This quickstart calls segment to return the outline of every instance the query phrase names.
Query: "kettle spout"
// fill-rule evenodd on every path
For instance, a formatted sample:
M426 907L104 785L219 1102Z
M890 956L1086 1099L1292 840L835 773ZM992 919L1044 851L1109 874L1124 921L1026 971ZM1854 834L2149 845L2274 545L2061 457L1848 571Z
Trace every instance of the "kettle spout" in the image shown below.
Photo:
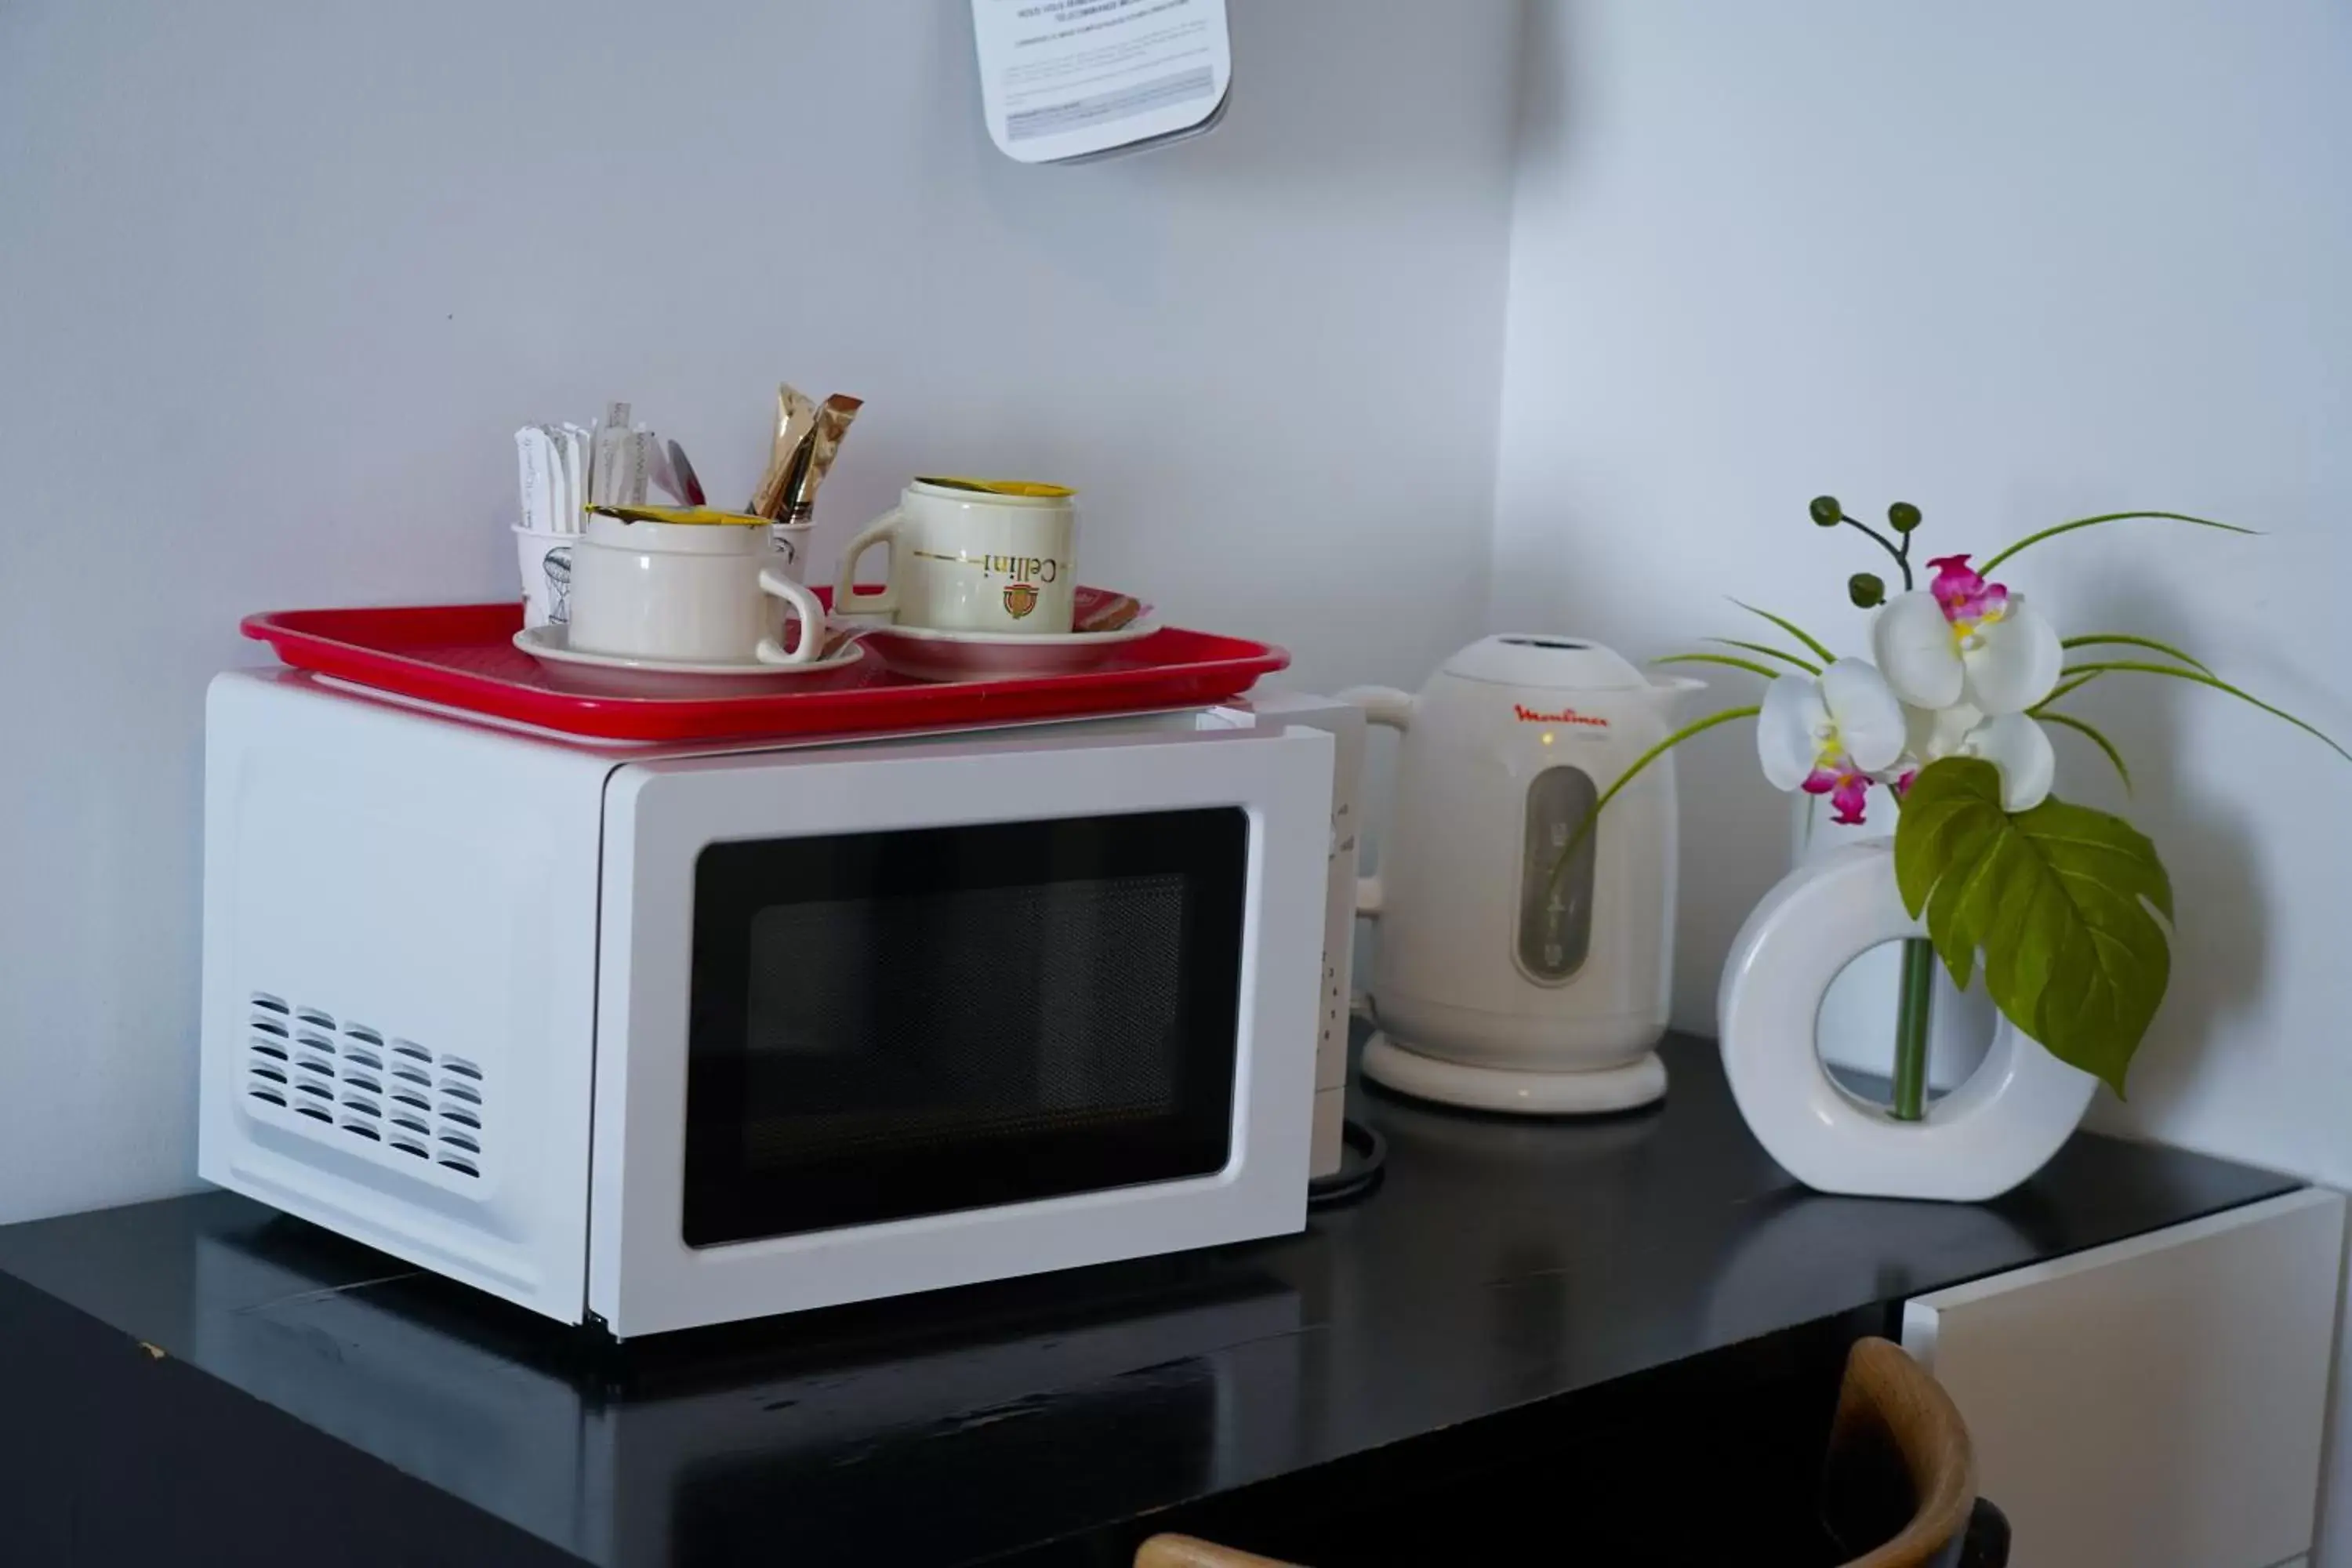
M1706 689L1707 684L1705 680L1686 676L1652 676L1647 689L1651 709L1661 720L1671 716L1682 698Z

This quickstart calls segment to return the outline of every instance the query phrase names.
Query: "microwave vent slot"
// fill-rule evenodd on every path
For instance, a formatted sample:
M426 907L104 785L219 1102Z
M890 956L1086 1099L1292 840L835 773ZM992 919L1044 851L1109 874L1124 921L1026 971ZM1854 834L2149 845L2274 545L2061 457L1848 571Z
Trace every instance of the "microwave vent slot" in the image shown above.
M243 1102L247 1113L276 1127L452 1190L478 1193L492 1153L484 1109L489 1088L484 1067L471 1058L433 1051L428 1046L366 1023L347 1019L326 1008L275 992L248 993Z

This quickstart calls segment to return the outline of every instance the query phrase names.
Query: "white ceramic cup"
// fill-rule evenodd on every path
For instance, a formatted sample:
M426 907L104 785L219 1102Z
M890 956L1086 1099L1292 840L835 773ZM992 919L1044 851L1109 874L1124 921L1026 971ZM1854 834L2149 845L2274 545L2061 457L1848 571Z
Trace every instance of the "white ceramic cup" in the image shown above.
M577 650L652 659L799 665L820 658L825 639L824 608L813 592L778 568L766 525L663 523L592 515L572 552L568 646ZM802 623L797 646L785 651L779 603Z
M834 603L845 613L889 615L901 626L998 633L1068 634L1073 626L1075 505L1069 491L1050 485L986 489L987 481L974 481L972 488L918 479L905 489L900 502L850 541L838 563ZM887 542L888 584L878 593L856 593L853 577L859 557L874 544Z

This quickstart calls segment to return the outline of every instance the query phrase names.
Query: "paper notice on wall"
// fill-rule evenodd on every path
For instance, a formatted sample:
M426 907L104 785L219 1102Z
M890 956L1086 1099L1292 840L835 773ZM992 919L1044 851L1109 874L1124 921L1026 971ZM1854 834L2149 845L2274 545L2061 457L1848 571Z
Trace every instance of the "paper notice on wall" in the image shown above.
M1230 82L1231 60L1224 0L971 0L984 110L991 137L1005 154L1026 163L1067 161L1179 138L1208 129L1223 110Z

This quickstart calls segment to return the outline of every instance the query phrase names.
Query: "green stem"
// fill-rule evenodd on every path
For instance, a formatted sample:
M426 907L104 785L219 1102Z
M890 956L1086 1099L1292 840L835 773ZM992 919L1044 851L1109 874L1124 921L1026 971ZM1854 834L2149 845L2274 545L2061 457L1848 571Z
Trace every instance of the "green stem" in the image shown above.
M1779 679L1780 672L1754 661L1727 655L1701 652L1657 657L1650 662L1661 664L1697 662L1732 668L1758 675L1769 680Z
M1769 645L1738 639L1711 637L1705 640L1724 646L1736 647L1780 660L1816 677L1822 673L1822 666Z
M2158 652L2209 675L2213 673L2209 666L2179 648L2156 639L2130 634L2114 633L2094 633L2062 638L2062 648L2069 650L2108 645L2137 647Z
M2117 773L2127 794L2131 793L2133 787L2127 766L2119 750L2109 738L2089 722L2069 714L2037 707L2030 711L2042 722L2055 724L2071 729L2091 740L2105 754Z
M1904 939L1893 1081L1892 1116L1897 1121L1916 1121L1925 1118L1927 1077L1927 1055L1936 957L1932 941L1922 936Z
M1770 622L1792 637L1821 658L1824 665L1834 662L1836 656L1827 646L1784 617L1733 598L1736 605Z
M1612 783L1588 811L1554 863L1546 879L1546 892L1556 888L1569 863L1592 830L1601 812L1614 797L1654 761L1683 742L1723 723L1760 714L1760 706L1745 706L1722 710L1682 727L1643 752Z
M1901 549L1864 523L1848 515L1841 513L1841 521L1857 529L1880 545L1894 560L1902 573L1906 591L1911 590L1914 585L1911 568L1907 559L1907 540L1905 547Z
M2063 680L2043 700L2026 711L2036 717L2044 716L2051 704L2088 684L2098 677L2099 672L2095 670L2088 674L2078 675Z
M2232 685L2200 670L2132 660L2115 660L2065 667L2061 672L2062 679L2086 678L2107 672L2126 671L2155 674L2200 684L2232 696L2317 738L2347 761L2352 763L2352 752L2322 731L2289 712L2270 704ZM2073 688L2060 687L2061 693Z
M1988 576L2000 563L2030 545L2066 532L2118 521L2137 519L2178 521L2245 535L2256 535L2258 531L2200 517L2165 511L2143 511L2134 510L2098 515L2073 521L2037 531L2008 546L1976 568L1979 574Z

